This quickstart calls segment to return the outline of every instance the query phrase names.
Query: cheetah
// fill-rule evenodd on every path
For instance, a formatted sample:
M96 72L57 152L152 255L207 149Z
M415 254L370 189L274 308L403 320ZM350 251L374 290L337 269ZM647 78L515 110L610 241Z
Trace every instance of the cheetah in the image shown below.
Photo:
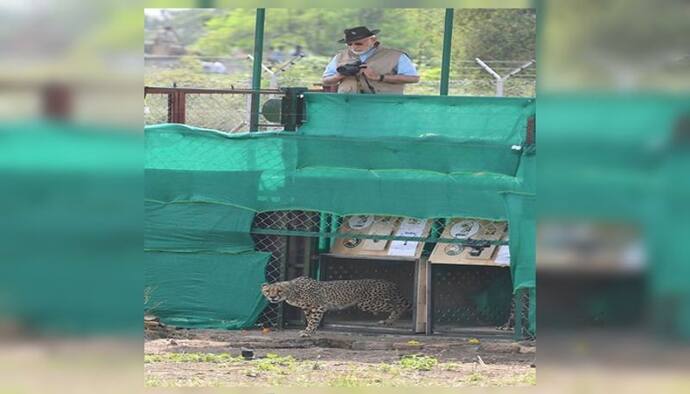
M300 332L300 336L307 337L315 332L325 312L329 310L340 310L356 306L363 311L375 313L384 312L389 313L388 319L378 322L381 324L390 325L395 321L407 310L411 308L411 304L401 295L396 284L389 281L373 279L353 280L319 281L306 277L301 277L288 281L270 284L264 283L261 288L263 295L272 303L279 303L284 301L303 310L307 321L306 329Z

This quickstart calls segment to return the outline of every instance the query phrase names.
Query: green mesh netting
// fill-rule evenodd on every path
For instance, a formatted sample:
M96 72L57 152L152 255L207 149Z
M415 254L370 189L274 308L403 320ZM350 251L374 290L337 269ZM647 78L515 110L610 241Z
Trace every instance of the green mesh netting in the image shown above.
M523 148L527 118L534 114L535 107L533 99L415 96L334 95L336 94L305 94L307 112L305 124L295 133L249 133L229 135L215 131L170 124L146 127L146 246L155 263L147 268L147 286L155 287L171 301L158 305L159 315L180 326L245 327L253 324L263 278L244 274L250 268L242 258L213 259L216 264L244 279L227 284L222 281L205 282L199 263L199 255L240 256L253 250L249 237L252 212L281 210L302 210L328 212L340 215L367 214L406 216L423 218L464 217L507 220L522 230L523 222L534 224L533 209L527 209L505 194L534 195L534 181L522 177L534 175L534 160L526 157ZM510 233L514 289L534 286L534 243L528 240L533 231L522 238ZM231 312L222 295L231 300L241 294L245 298L244 319L237 317L237 307ZM185 287L196 295L200 286L219 297L183 297L180 292ZM185 264L198 275L184 279ZM522 251L522 240L531 251ZM175 266L169 271L166 260Z
M690 114L690 97L686 94L626 94L608 94L553 95L540 97L540 161L549 165L539 165L539 220L623 224L639 229L649 253L644 280L650 295L651 313L662 327L664 336L671 334L690 339L690 291L687 278L690 273L689 212L687 207L690 200L690 183L687 175L690 170L690 146L687 139ZM615 296L613 291L602 303L614 306ZM628 316L621 316L619 320L625 321ZM638 300L635 294L629 300ZM607 316L615 315L607 310Z
M0 202L3 208L0 236L2 243L0 270L0 325L8 321L18 325L26 335L46 334L123 333L141 335L141 290L143 283L141 275L141 214L140 191L142 186L141 167L141 137L130 129L44 120L0 121L0 176L2 183Z

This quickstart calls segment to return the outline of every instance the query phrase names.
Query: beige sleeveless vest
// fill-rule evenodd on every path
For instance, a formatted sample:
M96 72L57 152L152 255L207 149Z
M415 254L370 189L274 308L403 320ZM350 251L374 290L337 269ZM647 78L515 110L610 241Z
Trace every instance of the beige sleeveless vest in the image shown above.
M375 52L366 59L366 65L380 75L393 75L398 64L400 56L403 52L393 49L386 48L379 45L374 50ZM359 93L363 90L366 93L372 93L362 75L359 75L359 84L356 77L352 76L348 76L339 83L338 88L338 93ZM376 94L403 94L405 84L392 84L369 79L369 83L375 90ZM359 56L351 54L348 49L344 49L336 55L336 59L337 67L346 64L355 62L359 60Z

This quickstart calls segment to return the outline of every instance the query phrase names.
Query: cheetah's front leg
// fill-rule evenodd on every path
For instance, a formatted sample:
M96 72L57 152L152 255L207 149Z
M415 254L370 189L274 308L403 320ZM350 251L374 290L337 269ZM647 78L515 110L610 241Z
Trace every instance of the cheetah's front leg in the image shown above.
M405 310L403 309L393 309L395 310L391 311L389 317L385 320L381 321L380 323L386 326L392 326L394 322L398 320Z
M301 337L307 337L316 331L325 312L325 309L315 308L313 309L303 310L307 321L307 325L304 331L301 331L300 334Z

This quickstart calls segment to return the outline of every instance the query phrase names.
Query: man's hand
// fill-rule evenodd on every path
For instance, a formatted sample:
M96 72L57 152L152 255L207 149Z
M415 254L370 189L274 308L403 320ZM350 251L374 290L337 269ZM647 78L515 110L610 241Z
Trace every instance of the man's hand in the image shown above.
M378 74L371 69L369 68L366 65L361 68L360 73L367 77L370 80L378 80L379 76L379 74Z

